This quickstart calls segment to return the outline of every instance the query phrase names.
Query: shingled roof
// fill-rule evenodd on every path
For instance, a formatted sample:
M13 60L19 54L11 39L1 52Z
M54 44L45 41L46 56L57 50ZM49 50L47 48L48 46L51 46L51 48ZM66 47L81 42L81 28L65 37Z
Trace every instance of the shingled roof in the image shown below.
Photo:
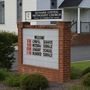
M59 8L70 7L76 7L83 1L81 0L64 0L60 6L59 7Z

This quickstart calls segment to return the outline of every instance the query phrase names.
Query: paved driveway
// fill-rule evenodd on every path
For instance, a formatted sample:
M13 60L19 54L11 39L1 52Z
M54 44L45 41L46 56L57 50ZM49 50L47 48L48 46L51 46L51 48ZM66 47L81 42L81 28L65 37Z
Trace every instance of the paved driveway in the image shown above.
M76 47L72 47L71 50L71 60L74 61L89 60L90 60L90 46L80 46Z
M71 60L74 61L79 61L86 60L90 60L90 46L79 46L77 47L72 47L71 50ZM15 51L15 58L16 58L15 62L13 66L13 70L14 68L16 70L18 66L18 53L19 52Z

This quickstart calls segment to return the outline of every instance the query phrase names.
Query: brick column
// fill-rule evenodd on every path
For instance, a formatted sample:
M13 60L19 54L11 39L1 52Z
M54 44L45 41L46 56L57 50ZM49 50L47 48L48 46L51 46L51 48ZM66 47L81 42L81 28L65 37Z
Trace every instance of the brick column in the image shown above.
M61 82L65 82L69 80L70 80L70 69L71 65L70 67L71 59L71 51L70 53L71 49L70 51L71 47L71 36L70 23L68 22L59 22L57 25L59 29L59 64L60 68L59 66L60 70L60 74L59 72L60 80Z
M23 63L23 44L22 43L23 37L22 34L23 36L23 31L22 31L24 27L29 26L30 26L30 23L28 22L19 22L18 24L17 22L18 32L18 63L20 67Z

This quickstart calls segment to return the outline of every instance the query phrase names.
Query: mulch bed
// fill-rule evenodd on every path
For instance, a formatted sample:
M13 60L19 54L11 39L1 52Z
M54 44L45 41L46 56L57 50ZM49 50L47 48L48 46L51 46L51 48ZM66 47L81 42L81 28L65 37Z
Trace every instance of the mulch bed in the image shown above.
M74 80L63 84L54 83L50 83L50 87L46 90L70 90L67 88L73 85L78 84L76 85L80 84L80 81L78 80ZM11 87L7 86L1 82L0 83L0 90L20 90L20 88L15 87Z
M10 87L6 85L1 82L0 83L0 90L21 90L19 88L15 87Z

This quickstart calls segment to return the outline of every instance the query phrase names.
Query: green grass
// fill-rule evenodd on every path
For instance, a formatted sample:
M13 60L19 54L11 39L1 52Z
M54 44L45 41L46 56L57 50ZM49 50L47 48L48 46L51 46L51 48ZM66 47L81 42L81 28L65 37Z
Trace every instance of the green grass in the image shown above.
M78 84L79 85L73 85L67 88L69 89L66 90L90 90L90 87L86 87Z
M90 61L83 61L81 62L73 62L71 65L71 66L76 68L80 70L83 70L87 68L88 67L90 67Z

